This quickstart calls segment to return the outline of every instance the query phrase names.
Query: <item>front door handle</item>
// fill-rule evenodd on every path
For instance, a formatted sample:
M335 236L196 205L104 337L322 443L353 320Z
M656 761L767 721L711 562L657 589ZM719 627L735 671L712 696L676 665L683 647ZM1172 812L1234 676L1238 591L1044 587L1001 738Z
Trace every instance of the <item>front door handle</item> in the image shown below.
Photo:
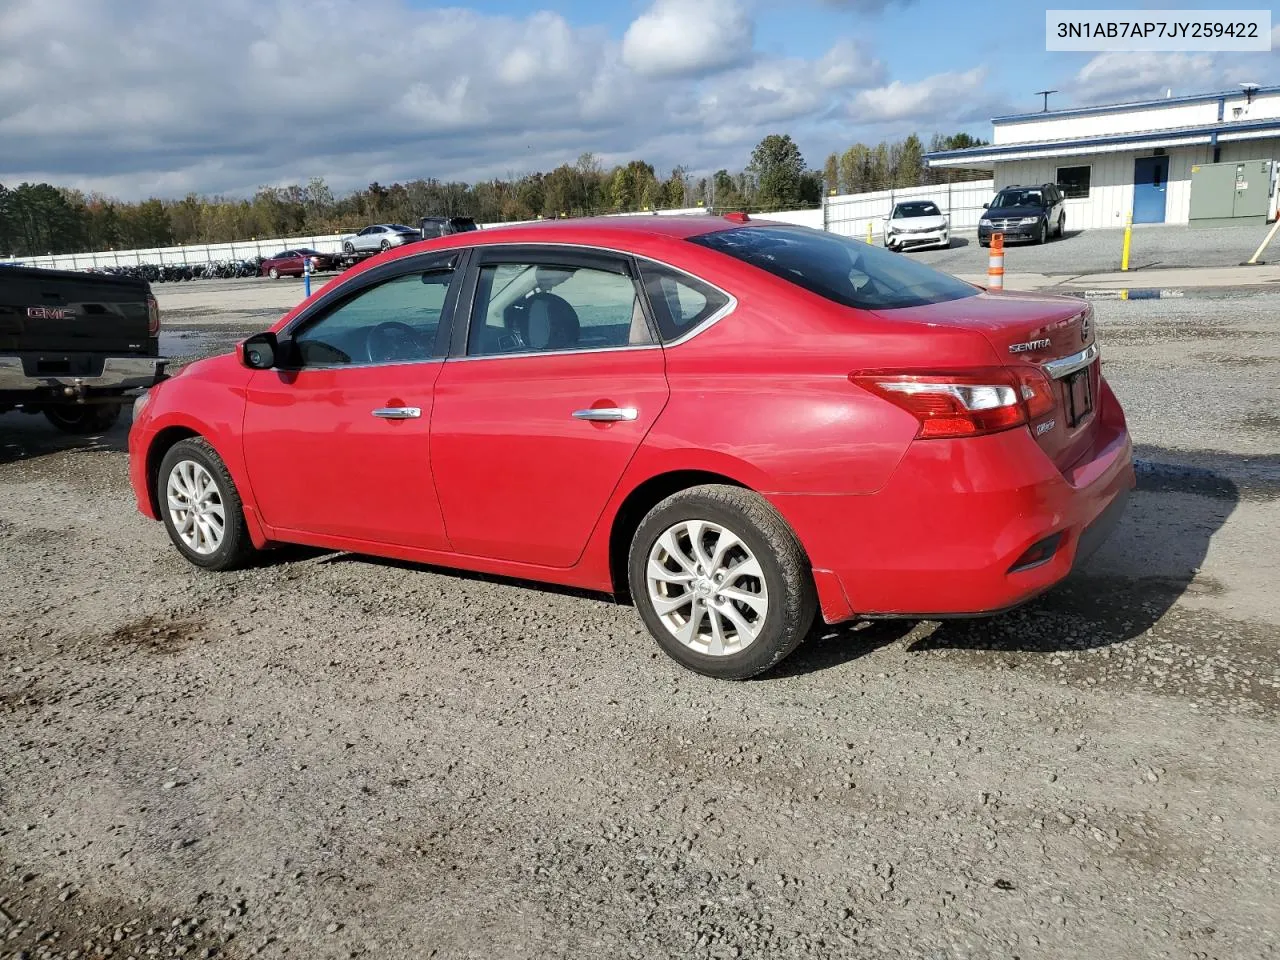
M632 407L625 408L613 407L606 407L602 408L591 408L575 411L572 415L576 419L597 422L635 421L638 415L637 409Z
M372 415L379 418L395 420L413 419L421 417L421 409L417 407L387 407L374 409Z

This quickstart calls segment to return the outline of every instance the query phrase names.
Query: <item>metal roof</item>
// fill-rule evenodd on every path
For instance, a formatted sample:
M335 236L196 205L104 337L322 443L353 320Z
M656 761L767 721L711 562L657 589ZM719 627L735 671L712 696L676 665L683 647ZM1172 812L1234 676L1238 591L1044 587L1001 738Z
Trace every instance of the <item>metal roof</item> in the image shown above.
M1280 136L1280 118L1268 118L1263 120L1222 122L1129 133L1042 140L927 153L923 156L928 162L965 160L976 161L999 160L1013 154L1037 152L1050 157L1058 150L1098 147L1100 152L1106 152L1106 148L1132 144L1151 143L1155 141L1179 141L1187 144L1214 143L1219 135L1237 133ZM1237 139L1251 139L1243 135Z
M1214 101L1225 98L1245 97L1246 93L1243 89L1121 103L1069 108L997 117L992 119L993 124L1060 117L1067 117L1120 112L1164 106ZM1261 86L1251 91L1254 96L1280 92L1280 86Z

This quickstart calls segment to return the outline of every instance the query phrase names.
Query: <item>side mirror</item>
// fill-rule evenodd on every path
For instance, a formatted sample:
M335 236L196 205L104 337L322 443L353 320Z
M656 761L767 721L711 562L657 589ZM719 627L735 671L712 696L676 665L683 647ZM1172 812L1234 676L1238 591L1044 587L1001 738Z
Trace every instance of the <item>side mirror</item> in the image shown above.
M990 205L989 203L984 203L982 206L983 209L989 209Z
M250 337L241 344L240 358L243 365L253 370L265 370L273 368L276 364L279 353L279 345L276 335L270 331Z

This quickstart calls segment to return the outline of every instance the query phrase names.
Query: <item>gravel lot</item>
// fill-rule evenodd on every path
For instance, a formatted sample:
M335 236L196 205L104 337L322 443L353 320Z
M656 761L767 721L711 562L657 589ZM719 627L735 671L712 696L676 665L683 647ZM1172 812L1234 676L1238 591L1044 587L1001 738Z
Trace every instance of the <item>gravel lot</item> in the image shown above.
M1275 586L1280 497L1280 294L1097 303L1108 374L1126 405L1141 457L1141 487L1122 526L1087 572L1030 607L990 621L858 625L815 636L774 674L748 684L716 683L678 669L645 637L633 612L604 599L360 558L282 549L236 575L199 574L179 558L160 527L136 515L126 486L125 427L78 444L19 413L0 417L0 760L0 957L378 957L1277 957L1280 922L1280 605ZM249 298L219 316L167 304L168 350L198 355L266 325L278 312Z
M1147 273L1146 281L1155 282L1162 267L1236 266L1251 257L1270 229L1266 224L1195 229L1171 225L1136 225L1132 233L1130 270L1138 273L1135 284ZM1020 242L1006 244L1005 268L1009 273L1028 272L1055 275L1082 275L1119 271L1123 240L1123 229L1070 231L1061 239L1054 239L1043 245ZM985 274L990 250L979 246L975 235L954 237L949 250L921 250L907 254L939 269L958 274ZM1280 258L1280 237L1261 259L1273 262Z

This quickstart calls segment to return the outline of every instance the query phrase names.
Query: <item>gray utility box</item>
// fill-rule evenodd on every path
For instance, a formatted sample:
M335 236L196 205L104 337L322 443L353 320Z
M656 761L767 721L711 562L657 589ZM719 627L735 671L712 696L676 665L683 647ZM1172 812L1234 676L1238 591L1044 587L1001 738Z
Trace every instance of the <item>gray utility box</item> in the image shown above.
M1194 226L1211 226L1246 223L1266 223L1270 209L1277 163L1269 159L1192 165L1191 170L1191 191L1189 223Z

